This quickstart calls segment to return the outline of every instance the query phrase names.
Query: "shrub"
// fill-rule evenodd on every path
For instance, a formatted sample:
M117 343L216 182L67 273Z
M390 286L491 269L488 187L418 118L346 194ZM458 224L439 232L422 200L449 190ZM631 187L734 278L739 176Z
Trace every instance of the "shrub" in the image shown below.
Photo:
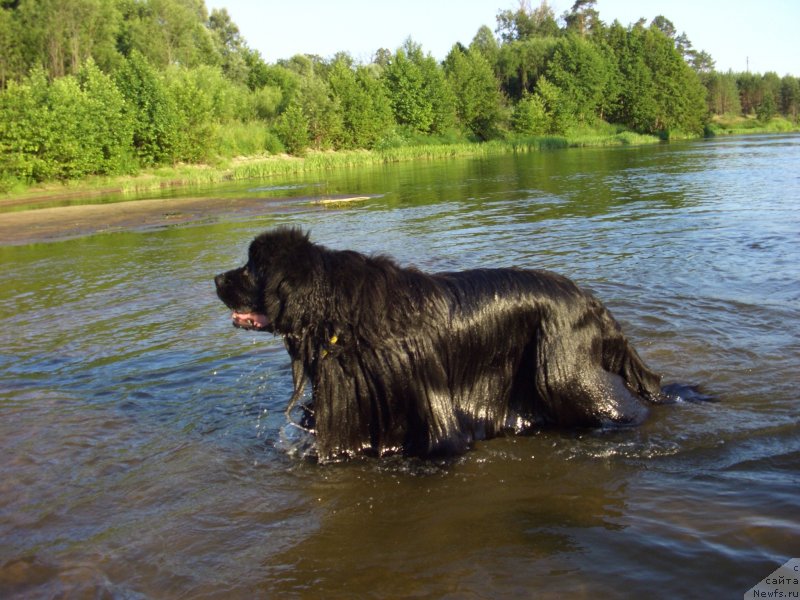
M309 122L301 107L296 104L291 104L279 118L275 128L277 134L283 145L290 154L300 156L304 154L309 145L310 140L309 131Z
M542 135L547 133L548 128L549 118L546 112L544 103L538 94L530 94L525 92L522 98L516 106L512 115L512 130L518 133L532 135Z

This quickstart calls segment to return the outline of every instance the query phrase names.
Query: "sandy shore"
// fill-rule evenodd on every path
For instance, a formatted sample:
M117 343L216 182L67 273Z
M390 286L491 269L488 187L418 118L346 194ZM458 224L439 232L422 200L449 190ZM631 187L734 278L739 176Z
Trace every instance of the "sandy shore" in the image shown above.
M209 198L179 198L167 199L136 200L106 204L93 204L33 209L16 212L0 212L0 245L17 245L66 239L97 233L149 228L233 217L259 216L276 210L286 210L285 203L278 209L274 199L252 198L229 199Z
M187 223L262 216L271 213L308 209L313 206L322 209L337 208L368 200L377 196L360 196L335 195L322 197L298 197L289 199L247 197L241 198L182 198L135 200L103 204L91 204L43 208L35 208L14 212L0 212L0 245L18 245L67 239L98 233L154 228ZM6 203L4 207L12 207L14 203Z

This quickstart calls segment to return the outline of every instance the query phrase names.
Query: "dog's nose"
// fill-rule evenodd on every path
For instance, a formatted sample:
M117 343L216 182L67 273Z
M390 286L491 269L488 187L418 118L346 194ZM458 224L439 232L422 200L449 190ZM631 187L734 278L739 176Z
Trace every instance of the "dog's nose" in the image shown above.
M218 289L225 285L225 274L223 273L215 276L214 280L215 284Z

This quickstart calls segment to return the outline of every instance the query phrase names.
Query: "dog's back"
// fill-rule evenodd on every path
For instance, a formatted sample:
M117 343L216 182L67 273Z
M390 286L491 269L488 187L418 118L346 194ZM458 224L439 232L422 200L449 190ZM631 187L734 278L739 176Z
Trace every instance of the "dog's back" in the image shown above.
M464 388L464 393L458 394L474 414L488 414L474 390L481 380L488 381L495 393L508 395L506 423L550 423L568 426L594 426L610 422L625 423L642 421L645 411L642 402L656 402L661 400L660 377L646 366L622 332L618 323L600 301L565 277L547 270L505 269L483 269L436 274L435 278L447 287L452 298L450 321L446 337L453 338L443 345L443 352L453 348L459 349L451 358L449 368L453 389Z

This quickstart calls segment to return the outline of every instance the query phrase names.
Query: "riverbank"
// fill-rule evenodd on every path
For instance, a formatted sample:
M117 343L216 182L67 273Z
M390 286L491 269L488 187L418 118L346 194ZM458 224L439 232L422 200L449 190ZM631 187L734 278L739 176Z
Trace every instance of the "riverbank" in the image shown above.
M244 218L274 210L267 200L255 198L234 198L194 197L141 199L149 193L170 188L199 188L229 181L259 180L275 176L326 171L378 164L543 151L575 147L605 147L660 143L659 138L624 132L603 135L590 131L568 137L522 138L478 144L435 144L366 151L309 153L303 158L285 155L239 158L225 165L181 165L145 171L136 176L108 178L88 178L83 180L33 186L0 196L0 246L53 241L98 233L159 227L229 218ZM716 125L726 133L785 133L783 129L759 129L749 120L736 120L749 126L738 126L730 120ZM316 198L304 198L304 204L315 202Z
M264 200L251 198L220 201L215 198L172 198L152 200L133 200L109 204L86 204L40 208L35 210L24 210L0 214L0 246L19 245L68 239L98 233L110 233L123 230L156 228L227 217L240 218L265 212Z
M199 188L229 181L263 180L270 177L307 172L317 172L379 164L545 151L565 148L655 144L661 141L656 137L615 130L584 130L568 136L527 137L481 143L436 144L405 146L369 151L327 152L309 152L304 158L284 155L239 158L222 165L180 165L147 170L135 176L106 178L95 177L74 181L33 186L0 196L0 245L17 245L66 239L97 233L168 226L226 218L244 218L271 210L270 202L259 198L213 198L204 197L141 199L141 195L167 188ZM320 199L306 198L304 204L313 203Z
M57 241L101 233L111 233L127 230L143 230L180 225L256 217L279 210L288 210L284 204L276 205L273 200L260 197L242 197L221 199L217 197L185 197L178 198L138 199L121 202L98 204L80 204L64 206L50 206L36 209L22 210L0 214L0 247ZM323 197L306 197L297 199L296 205L306 207L311 205L323 208L339 207L347 204L367 200L370 196L329 196Z
M185 164L143 170L135 176L91 177L73 181L26 185L19 183L0 195L0 214L52 206L56 204L81 203L81 199L95 199L99 196L118 194L131 196L167 188L186 188L206 186L224 182L265 179L273 176L420 160L428 160L542 151L567 148L654 144L660 142L658 137L638 134L609 126L606 130L578 130L567 136L517 137L480 143L424 144L383 148L379 149L330 152L309 152L303 157L279 155L240 157L215 165L199 164Z
M433 143L365 150L326 152L309 151L303 158L284 154L239 157L214 164L180 164L143 170L134 175L108 177L94 176L74 180L26 185L20 182L0 192L0 214L66 204L79 204L112 195L131 196L163 189L200 187L224 182L265 179L274 176L412 161L531 152L570 148L655 144L663 141L655 136L638 134L607 124L599 128L576 129L565 136L516 137L479 143ZM800 131L800 125L778 116L765 124L752 117L714 117L706 129L707 136L788 133Z

